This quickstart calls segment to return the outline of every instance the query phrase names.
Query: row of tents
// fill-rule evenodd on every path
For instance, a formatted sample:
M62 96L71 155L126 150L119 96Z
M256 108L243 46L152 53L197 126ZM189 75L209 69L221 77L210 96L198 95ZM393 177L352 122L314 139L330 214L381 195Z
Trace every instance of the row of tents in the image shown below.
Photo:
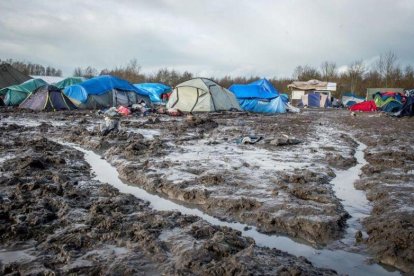
M71 109L103 109L115 106L129 106L144 101L148 106L165 103L167 108L173 108L185 112L204 112L234 110L264 113L284 113L288 111L298 111L288 104L288 95L279 93L268 80L262 79L249 84L236 84L227 89L222 87L210 79L202 78L197 78L189 80L177 85L174 89L166 85L157 83L150 83L132 84L125 80L109 75L104 75L87 80L80 78L67 78L57 83L49 84L41 79L29 79L18 85L13 85L0 89L0 96L4 101L4 105L15 106L36 110L45 110L49 111Z
M414 116L414 91L408 91L404 94L399 92L388 91L386 92L378 92L373 95L373 99L368 100L364 100L360 99L360 101L350 106L349 109L352 111L368 112L381 111L398 117L405 116Z

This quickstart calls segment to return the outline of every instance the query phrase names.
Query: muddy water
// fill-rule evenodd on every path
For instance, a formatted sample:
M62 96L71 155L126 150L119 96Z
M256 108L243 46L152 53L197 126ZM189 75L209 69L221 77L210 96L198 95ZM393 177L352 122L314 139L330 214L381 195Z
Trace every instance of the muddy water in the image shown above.
M344 237L341 242L351 246L355 243L355 235L357 231L361 231L365 235L366 235L361 224L361 220L369 216L372 209L368 201L364 192L360 190L356 190L354 186L355 181L359 179L361 169L367 162L364 157L364 151L367 147L358 141L358 146L356 150L355 157L357 160L357 165L347 170L341 171L335 171L336 176L332 181L333 187L337 197L340 198L345 209L351 216L351 218L347 220L347 229Z
M288 237L275 235L267 235L258 232L255 227L251 227L245 224L237 223L225 222L204 213L200 210L183 206L171 201L149 193L142 189L137 187L128 185L120 180L116 168L93 152L79 147L72 144L64 143L66 145L71 146L85 154L85 159L90 165L95 175L95 179L113 186L123 193L129 193L141 199L148 201L153 208L160 211L167 210L177 210L184 214L198 216L214 225L225 226L241 231L243 235L253 238L258 246L276 248L297 256L303 256L307 258L317 266L331 268L342 274L359 275L399 275L399 272L391 272L376 264L367 264L368 256L344 251L345 250L317 249L310 246L296 241ZM363 157L363 145L357 148L357 154ZM359 172L360 167L358 166L355 172ZM249 230L245 230L248 226Z

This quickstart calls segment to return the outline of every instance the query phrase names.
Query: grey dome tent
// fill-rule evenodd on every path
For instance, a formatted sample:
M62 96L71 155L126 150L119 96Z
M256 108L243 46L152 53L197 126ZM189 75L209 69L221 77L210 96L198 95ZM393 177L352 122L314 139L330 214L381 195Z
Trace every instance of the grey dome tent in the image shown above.
M233 93L217 84L213 81L205 78L195 78L177 85L174 89L167 104L167 108L175 108L185 112L208 112L232 110L232 109L241 110L241 109Z
M48 111L71 110L76 109L76 107L64 93L58 88L54 86L50 85L46 85L39 88L25 100L21 103L19 107L25 109L30 109L40 111Z

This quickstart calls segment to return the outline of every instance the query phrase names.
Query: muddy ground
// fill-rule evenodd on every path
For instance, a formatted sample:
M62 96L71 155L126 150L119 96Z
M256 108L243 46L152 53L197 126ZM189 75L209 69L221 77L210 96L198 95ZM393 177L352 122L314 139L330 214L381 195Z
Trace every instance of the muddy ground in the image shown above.
M21 248L28 256L24 262L3 264L3 271L23 270L32 267L62 272L93 272L92 268L100 272L128 271L145 274L153 273L181 274L194 273L219 274L226 273L283 274L286 268L296 267L290 274L333 273L314 268L305 261L279 251L260 248L233 230L214 227L195 217L187 217L174 212L155 212L139 200L116 191L91 179L88 168L78 151L49 142L56 139L73 142L98 152L114 165L125 180L146 190L192 206L221 219L255 225L261 232L282 234L319 246L328 246L341 239L346 229L349 215L335 194L331 182L338 170L345 170L355 165L356 139L366 144L365 158L368 162L355 186L366 191L373 208L370 216L362 222L368 236L356 236L352 251L367 251L379 262L393 266L405 272L413 272L414 254L414 205L414 122L412 118L395 119L375 113L352 116L346 111L309 110L302 113L273 116L248 115L243 113L207 114L174 118L158 115L122 119L122 131L104 136L100 136L99 127L102 118L92 112L34 113L2 109L0 122L2 140L0 162L2 157L13 158L2 162L1 195L7 194L8 201L2 200L1 218L9 221L8 235L1 246L5 248ZM264 137L254 145L239 143L246 136ZM20 199L19 207L11 214L9 194ZM55 192L65 199L53 204L48 201L55 197ZM38 158L33 161L33 148L39 143ZM193 227L203 229L201 236L191 234ZM34 213L23 221L18 217L27 212ZM246 265L243 271L232 270L242 263ZM109 258L114 261L110 263L102 261ZM72 198L66 191L77 194ZM40 205L32 209L33 202ZM23 168L18 164L30 164ZM46 187L62 187L55 190ZM46 262L51 267L42 267Z

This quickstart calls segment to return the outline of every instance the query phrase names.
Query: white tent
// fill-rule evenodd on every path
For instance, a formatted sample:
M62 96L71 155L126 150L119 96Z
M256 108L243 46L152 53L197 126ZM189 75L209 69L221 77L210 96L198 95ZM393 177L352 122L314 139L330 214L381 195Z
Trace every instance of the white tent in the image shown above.
M241 110L241 109L233 93L217 84L211 80L203 78L195 78L182 83L175 87L171 95L167 104L167 108L176 108L184 112L203 112L222 111L234 109Z

